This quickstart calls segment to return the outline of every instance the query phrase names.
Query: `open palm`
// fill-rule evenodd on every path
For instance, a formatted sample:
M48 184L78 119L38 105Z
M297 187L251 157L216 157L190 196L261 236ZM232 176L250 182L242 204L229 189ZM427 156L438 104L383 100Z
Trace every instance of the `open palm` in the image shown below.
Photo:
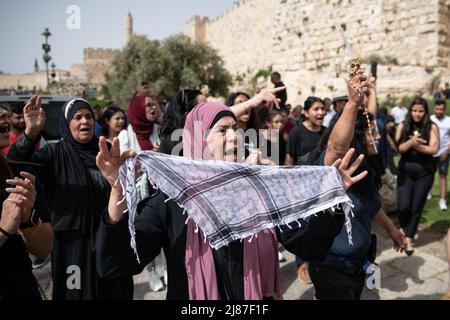
M342 179L343 185L345 190L347 190L354 184L360 181L365 178L368 173L367 171L364 171L353 177L353 175L356 171L364 159L364 155L361 154L353 163L350 167L350 161L352 157L355 152L355 148L350 148L342 159L337 159L332 165L336 167Z
M120 156L119 139L114 137L111 149L109 151L107 146L105 137L100 137L99 142L99 148L100 150L96 158L96 162L97 166L102 174L112 187L118 187L119 168L125 161L128 158L136 155L135 151L124 151Z
M44 126L46 121L46 116L44 111L41 105L41 100L39 96L32 96L29 100L24 108L24 119L26 126L26 135L37 136Z

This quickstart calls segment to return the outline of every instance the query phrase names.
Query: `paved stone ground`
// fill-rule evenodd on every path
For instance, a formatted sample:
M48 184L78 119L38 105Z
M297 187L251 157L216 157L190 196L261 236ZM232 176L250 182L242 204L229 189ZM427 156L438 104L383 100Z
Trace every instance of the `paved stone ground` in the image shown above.
M449 274L445 251L444 239L442 235L426 231L419 233L419 237L416 241L416 249L414 255L408 257L393 250L391 241L380 227L374 225L375 232L378 236L378 251L377 262L381 269L381 288L377 290L363 290L362 300L384 300L397 299L410 300L414 299L425 300L436 300L449 289ZM297 279L297 270L293 255L283 250L286 261L281 264L281 282L284 299L291 300L311 300L314 296L314 286L304 284ZM135 288L134 298L138 300L156 300L165 299L166 291L151 292L147 283L148 277L147 271L145 269L141 274L134 276ZM51 283L49 275L50 265L34 271L43 288L51 293ZM159 260L157 268L162 277L161 263Z

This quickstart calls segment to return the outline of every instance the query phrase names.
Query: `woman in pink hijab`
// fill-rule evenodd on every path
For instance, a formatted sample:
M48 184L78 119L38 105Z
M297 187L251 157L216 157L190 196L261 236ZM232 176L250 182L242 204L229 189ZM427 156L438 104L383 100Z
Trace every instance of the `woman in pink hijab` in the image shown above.
M251 241L233 241L227 246L214 251L205 241L202 232L195 232L195 225L190 218L186 224L187 216L175 201L159 190L139 205L135 224L137 249L140 259L139 264L129 246L130 238L125 215L126 204L116 205L122 197L122 187L116 183L120 164L133 153L122 154L121 161L116 140L109 152L103 139L99 142L101 150L97 158L97 163L112 187L108 213L103 217L98 240L98 249L99 272L104 277L122 277L127 275L140 273L145 265L155 257L163 247L167 259L168 281L167 299L213 300L218 299L246 300L273 299L282 299L280 287L277 244L281 242L287 250L309 261L323 260L335 237L340 231L344 222L343 215L321 214L310 219L300 227L290 229L284 227L282 233L278 230L263 230ZM198 105L187 115L183 135L183 148L185 157L200 159L211 159L236 162L238 158L237 134L238 124L235 114L225 105L206 102ZM350 185L358 180L348 175L345 168L340 168Z

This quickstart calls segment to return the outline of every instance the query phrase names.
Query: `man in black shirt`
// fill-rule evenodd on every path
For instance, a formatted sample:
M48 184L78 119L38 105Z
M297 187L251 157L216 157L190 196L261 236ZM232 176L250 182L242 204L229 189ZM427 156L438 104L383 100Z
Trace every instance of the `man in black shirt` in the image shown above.
M445 88L444 92L445 98L446 100L450 100L450 87L449 83L447 83L445 84Z

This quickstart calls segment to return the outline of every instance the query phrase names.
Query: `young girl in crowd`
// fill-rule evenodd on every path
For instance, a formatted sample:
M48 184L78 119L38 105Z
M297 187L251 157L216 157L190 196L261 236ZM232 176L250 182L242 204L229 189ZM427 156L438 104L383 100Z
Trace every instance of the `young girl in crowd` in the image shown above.
M320 98L314 97L309 97L305 100L304 107L304 113L306 120L297 125L289 135L286 154L285 165L292 165L309 164L304 162L301 157L318 147L321 138L326 130L326 128L322 124L324 117L326 113L324 103Z
M230 107L241 103L249 100L250 96L244 92L237 92L230 94L227 98L225 102L226 105ZM251 109L247 114L247 112L240 116L238 120L240 128L245 131L247 129L251 114Z
M304 101L304 110L303 114L306 119L298 124L291 132L288 137L285 161L285 165L310 165L314 163L309 163L311 157L306 155L316 149L318 150L319 143L326 130L322 123L326 113L324 102L319 98L310 96ZM298 268L298 275L301 280L306 283L310 283L308 272L308 264L298 257L296 257L296 261Z
M101 135L106 137L106 140L110 143L112 143L113 138L118 136L121 131L125 128L126 121L125 112L121 109L117 107L111 106L106 109L103 113L100 121L102 128Z
M261 150L263 159L267 159L271 161L271 164L277 165L281 165L283 164L286 152L286 145L280 130L282 126L282 119L281 112L277 110L273 110L268 114L267 125L266 129L261 131L262 135L259 141L259 149Z

